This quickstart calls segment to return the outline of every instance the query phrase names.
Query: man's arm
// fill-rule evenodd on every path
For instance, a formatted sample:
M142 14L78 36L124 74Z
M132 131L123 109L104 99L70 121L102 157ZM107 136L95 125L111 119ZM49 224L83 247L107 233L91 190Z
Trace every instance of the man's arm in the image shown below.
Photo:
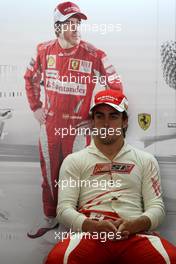
M142 216L132 220L125 220L121 218L115 221L107 221L101 220L103 221L97 221L89 219L85 219L84 223L83 221L82 230L84 232L91 232L89 233L98 232L113 232L115 233L120 232L122 237L122 238L127 235L128 236L132 234L135 234L143 231L147 231L150 229L151 223L150 219L146 216Z
M43 108L42 107L42 103L40 100L40 85L42 73L42 68L40 59L39 50L40 45L39 45L37 50L37 54L35 59L31 58L31 60L24 76L25 80L25 84L26 92L29 104L31 109L34 113L34 116L39 123L41 124L45 123L47 114Z
M118 226L118 231L123 233L124 231L128 231L129 233L129 235L134 234L145 231L148 231L150 229L151 225L151 220L146 216L143 216L139 217L133 220L123 220L123 222L119 225Z
M38 109L42 107L42 103L40 100L40 90L41 72L41 64L40 59L39 52L37 49L37 54L35 59L33 58L31 58L31 60L28 66L24 76L25 82L25 87L28 100L31 110L35 112Z
M120 77L117 73L115 68L111 63L108 58L106 54L102 52L100 56L99 72L100 76L100 84L107 87L109 89L119 90L123 91L123 86Z
M162 198L161 187L161 183L158 163L157 162L153 156L149 156L146 161L144 159L143 169L142 192L143 201L144 207L144 213L139 217L134 219L126 220L124 219L121 225L118 226L118 231L123 232L128 230L129 234L133 234L137 233L154 229L161 223L165 214L164 211L164 206Z
M142 195L143 199L144 211L143 216L147 216L150 219L151 223L150 229L154 229L158 227L158 226L162 221L165 215L164 204L162 198L161 182L160 175L159 167L157 162L155 158L151 155L150 155L144 165L143 175L142 188Z
M61 223L75 232L83 230L82 229L82 225L84 221L87 217L81 213L78 212L77 209L80 191L81 169L80 164L78 164L77 159L73 158L73 154L69 154L64 160L61 167L59 175L58 188L59 188L58 193L57 217L59 223Z

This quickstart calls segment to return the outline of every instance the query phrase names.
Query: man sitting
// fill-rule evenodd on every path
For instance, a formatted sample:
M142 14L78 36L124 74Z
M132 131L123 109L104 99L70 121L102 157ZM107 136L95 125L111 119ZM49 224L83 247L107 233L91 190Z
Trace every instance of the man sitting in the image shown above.
M93 138L90 146L80 151L67 156L62 165L60 173L60 183L71 183L65 188L60 188L59 194L57 215L58 221L68 227L72 232L68 237L58 243L49 254L45 264L53 264L57 263L70 264L86 264L90 263L97 264L111 263L126 264L136 263L141 264L172 264L176 263L176 247L164 239L160 237L152 231L160 224L164 217L164 206L161 193L159 167L157 162L151 154L137 149L128 144L125 140L125 134L128 124L128 116L127 111L128 105L128 101L124 94L119 91L107 90L96 93L94 105L91 109L92 129Z

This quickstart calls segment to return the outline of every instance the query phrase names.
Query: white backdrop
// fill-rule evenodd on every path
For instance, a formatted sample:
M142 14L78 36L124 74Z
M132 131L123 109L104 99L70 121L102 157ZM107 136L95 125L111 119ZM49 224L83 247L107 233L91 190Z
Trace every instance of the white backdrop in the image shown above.
M92 1L74 0L88 16L90 25L98 24L100 32L82 32L82 38L98 47L106 52L122 78L125 92L129 100L129 118L128 141L154 154L159 160L167 212L167 218L161 229L162 233L173 242L176 243L176 197L175 193L176 187L175 173L176 165L176 127L169 128L167 123L176 123L176 90L166 85L163 75L161 61L161 45L167 41L176 41L176 0L170 0L115 0L104 1L96 0ZM52 232L41 239L31 240L25 236L33 219L41 214L40 177L37 148L39 127L29 109L25 93L23 76L26 66L38 43L54 38L52 11L59 2L54 0L36 1L5 0L0 3L1 48L0 53L0 109L12 109L12 117L6 120L0 119L0 230L0 254L4 264L9 264L13 260L14 264L42 263L43 258L51 247L54 240ZM144 131L138 124L138 113L146 113L151 115L151 123L148 129ZM121 24L121 31L115 32L104 32L105 27L111 24Z

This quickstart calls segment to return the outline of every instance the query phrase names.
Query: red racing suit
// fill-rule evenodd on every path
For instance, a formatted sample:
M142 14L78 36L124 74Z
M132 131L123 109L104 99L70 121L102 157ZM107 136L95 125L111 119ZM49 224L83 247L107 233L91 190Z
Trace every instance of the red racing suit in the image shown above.
M43 179L43 200L44 212L47 217L56 216L57 196L57 184L60 165L65 157L72 152L75 139L75 135L68 130L70 127L75 128L87 120L93 92L98 82L103 89L109 88L122 90L122 84L113 66L109 63L105 53L82 40L78 45L69 49L62 49L59 44L58 39L43 43L38 45L36 58L31 60L24 77L27 96L31 110L35 111L39 108L44 107L47 114L46 123L41 125L39 145L41 167ZM40 86L41 80L44 84L45 94L45 103L43 107L40 97ZM69 133L63 137L62 130Z

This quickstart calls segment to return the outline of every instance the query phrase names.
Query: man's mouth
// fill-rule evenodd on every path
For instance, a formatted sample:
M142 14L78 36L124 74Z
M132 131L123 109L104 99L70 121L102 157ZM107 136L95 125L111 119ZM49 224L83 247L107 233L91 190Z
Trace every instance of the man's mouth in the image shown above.
M73 35L73 38L80 38L80 35Z

